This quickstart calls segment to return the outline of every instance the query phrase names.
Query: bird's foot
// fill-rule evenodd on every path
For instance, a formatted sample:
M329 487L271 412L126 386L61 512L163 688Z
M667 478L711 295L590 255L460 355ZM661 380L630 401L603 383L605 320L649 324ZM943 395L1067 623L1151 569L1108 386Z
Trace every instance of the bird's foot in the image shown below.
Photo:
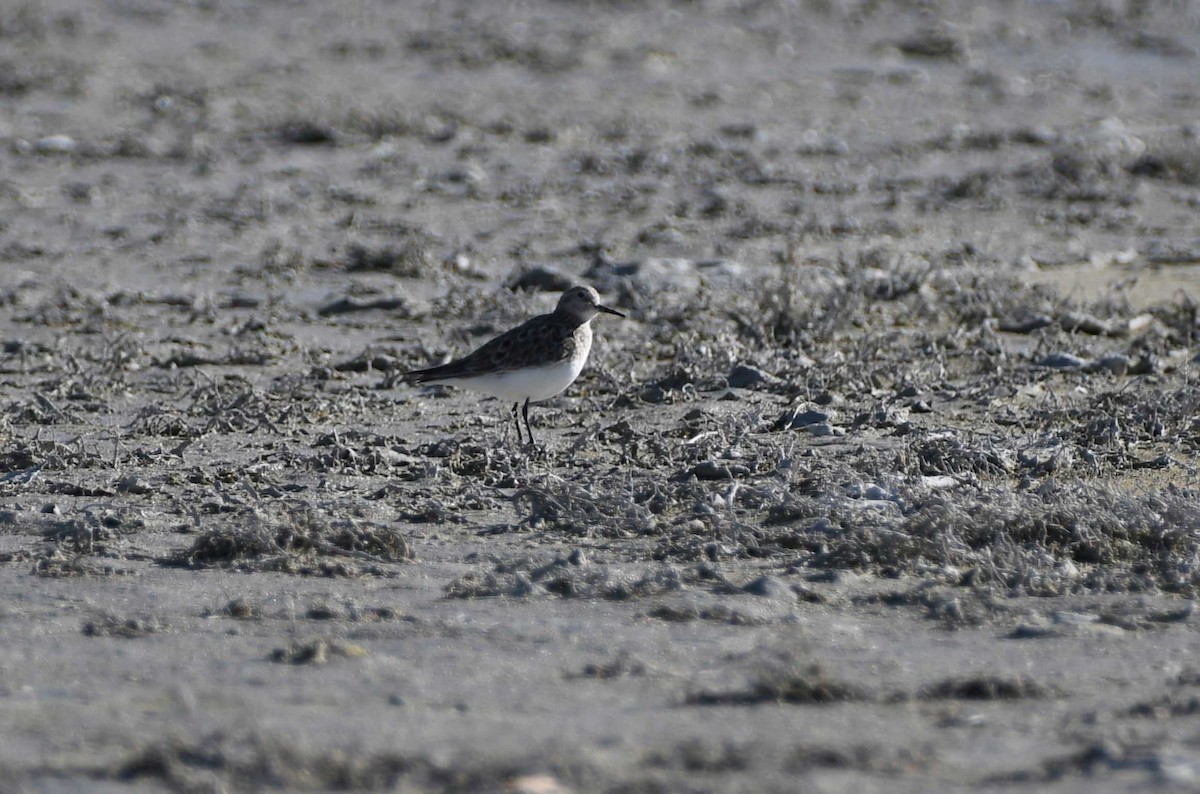
M530 440L523 443L522 448L523 453L528 457L532 459L540 459L544 457L547 450L545 446L535 441Z

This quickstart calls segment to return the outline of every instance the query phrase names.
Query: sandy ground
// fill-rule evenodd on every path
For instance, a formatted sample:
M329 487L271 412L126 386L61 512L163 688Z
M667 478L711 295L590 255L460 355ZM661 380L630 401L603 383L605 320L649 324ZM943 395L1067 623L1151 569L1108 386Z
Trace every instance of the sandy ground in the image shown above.
M1200 789L1200 640L1191 604L1200 584L1195 287L1200 286L1200 13L1183 2L762 2L280 3L29 0L0 8L0 792L343 790L585 792L1179 791ZM630 318L599 317L590 366L567 394L533 409L540 450L517 448L503 405L461 391L404 387L398 374L468 349L553 303L564 284L589 281Z

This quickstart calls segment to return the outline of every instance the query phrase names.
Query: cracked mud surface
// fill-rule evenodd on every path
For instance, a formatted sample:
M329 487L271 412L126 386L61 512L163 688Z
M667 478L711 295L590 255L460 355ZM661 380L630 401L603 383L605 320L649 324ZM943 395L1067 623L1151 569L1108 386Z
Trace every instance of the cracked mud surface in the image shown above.
M0 778L15 791L409 790L414 791L1177 791L1200 781L1200 678L1193 600L1200 586L1196 287L1200 287L1199 17L1182 4L597 3L433 4L42 2L0 7L0 715ZM518 449L504 404L449 389L409 389L399 374L458 354L551 305L565 284L587 281L630 318L598 317L591 362L567 393L532 410L540 451Z

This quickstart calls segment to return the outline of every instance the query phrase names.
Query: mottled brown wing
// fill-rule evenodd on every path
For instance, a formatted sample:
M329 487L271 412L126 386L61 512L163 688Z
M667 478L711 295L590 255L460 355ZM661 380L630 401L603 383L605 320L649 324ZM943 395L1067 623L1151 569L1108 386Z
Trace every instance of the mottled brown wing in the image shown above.
M568 358L573 354L574 329L554 320L554 315L540 315L491 340L468 355L441 366L407 373L405 379L417 383L457 377L466 377L492 371L507 371Z

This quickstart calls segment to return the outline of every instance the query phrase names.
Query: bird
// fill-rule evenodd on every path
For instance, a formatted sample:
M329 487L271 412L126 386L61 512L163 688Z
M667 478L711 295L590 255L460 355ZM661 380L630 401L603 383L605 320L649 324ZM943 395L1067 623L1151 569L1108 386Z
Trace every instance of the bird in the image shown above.
M512 415L517 427L518 445L523 442L520 417L524 417L529 446L535 445L529 421L530 402L541 402L562 393L581 373L590 352L593 336L591 321L597 314L603 313L625 318L623 313L601 304L599 293L590 285L576 285L562 293L554 312L537 316L494 338L467 355L439 366L406 372L402 377L405 382L416 385L450 385L484 393L512 403Z

